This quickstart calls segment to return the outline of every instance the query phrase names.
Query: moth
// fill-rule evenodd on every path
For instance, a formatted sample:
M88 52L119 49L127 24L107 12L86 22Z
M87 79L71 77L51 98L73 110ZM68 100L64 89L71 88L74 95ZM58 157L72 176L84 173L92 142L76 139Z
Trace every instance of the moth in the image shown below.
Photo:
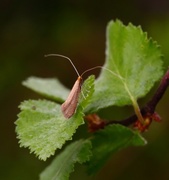
M76 110L78 102L79 95L81 91L82 79L81 75L80 77L79 75L70 92L70 93L67 98L65 102L61 105L61 109L63 114L65 118L69 118L72 117Z
M61 110L64 116L64 117L68 119L72 117L76 110L78 102L79 95L81 91L82 80L82 76L80 76L80 75L76 68L71 59L66 56L58 54L47 54L49 55L45 55L45 57L53 56L57 56L62 57L69 60L76 72L78 76L78 77L71 90L66 100L61 106Z

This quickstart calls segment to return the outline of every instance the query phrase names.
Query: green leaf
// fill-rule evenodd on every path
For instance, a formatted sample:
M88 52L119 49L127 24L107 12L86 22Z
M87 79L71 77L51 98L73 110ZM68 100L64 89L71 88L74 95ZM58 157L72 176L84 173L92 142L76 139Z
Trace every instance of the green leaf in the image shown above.
M82 86L81 91L82 93L80 94L79 103L84 108L86 108L89 103L91 102L91 98L94 92L94 88L95 90L94 85L95 77L96 76L93 75L89 76Z
M90 76L84 83L83 91L85 98L81 98L75 114L69 119L65 119L61 111L60 105L56 104L56 103L45 100L31 100L25 101L19 106L21 110L18 116L18 120L14 123L17 125L16 130L19 139L20 146L29 147L31 152L34 152L40 159L45 160L49 157L54 154L56 149L60 149L67 140L71 140L73 135L78 127L79 126L84 123L83 119L84 113L83 115L83 110L86 106L88 101L91 97L94 90L94 76Z
M146 142L143 138L139 133L140 132L133 131L130 129L120 125L109 125L111 126L107 126L104 130L101 130L97 132L94 134L94 138L92 140L92 148L93 146L92 153L93 155L90 160L88 164L88 172L91 173L89 174L94 173L100 169L109 158L111 155L120 150L129 146L142 146L146 144Z
M150 39L147 38L147 34L143 32L140 27L136 27L131 24L124 26L119 20L115 21L111 21L108 25L107 30L107 40L106 57L106 61L103 67L110 70L102 69L101 73L95 84L95 92L92 98L91 103L88 107L86 111L89 112L95 112L102 108L114 105L121 106L137 103L137 99L145 96L148 92L153 86L156 81L161 77L163 73L162 66L162 55L158 45Z
M77 162L82 164L83 163L89 160L89 159L91 155L91 142L88 140L80 140L70 144L62 153L55 158L52 162L40 175L40 180L67 180L69 179L69 175L73 170L74 172L74 164Z
M53 100L55 100L59 102L63 102L67 97L69 93L70 90L69 90L59 82L59 80L55 78L42 78L34 77L30 77L22 83L23 85L32 90L44 96Z

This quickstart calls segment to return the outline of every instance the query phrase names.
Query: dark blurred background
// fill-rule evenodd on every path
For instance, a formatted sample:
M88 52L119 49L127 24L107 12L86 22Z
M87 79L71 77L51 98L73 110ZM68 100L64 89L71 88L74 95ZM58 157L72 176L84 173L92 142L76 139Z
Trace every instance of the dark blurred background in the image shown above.
M105 30L108 22L117 18L127 24L131 22L135 25L141 25L144 31L161 45L162 51L164 55L164 69L168 68L169 60L169 0L131 0L125 1L121 0L95 1L78 1L74 0L66 1L58 1L50 0L46 1L32 0L5 0L0 2L0 102L1 121L0 130L1 145L0 156L0 179L5 180L34 180L38 179L38 174L50 163L51 159L46 162L39 161L33 154L30 154L28 149L19 148L18 141L16 138L14 123L19 112L18 106L20 102L26 99L41 97L22 86L21 82L28 77L33 75L41 77L58 77L70 89L77 77L71 65L65 60L57 58L51 58L45 59L44 55L50 53L58 53L63 54L71 58L80 72L96 65L103 65L105 57ZM169 179L169 90L168 90L156 109L163 119L162 123L153 123L149 131L144 134L149 143L146 147L129 148L118 153L111 158L100 172L92 178L88 178L85 174L85 170L82 166L76 165L75 172L71 175L71 179L120 180L126 179L149 180Z

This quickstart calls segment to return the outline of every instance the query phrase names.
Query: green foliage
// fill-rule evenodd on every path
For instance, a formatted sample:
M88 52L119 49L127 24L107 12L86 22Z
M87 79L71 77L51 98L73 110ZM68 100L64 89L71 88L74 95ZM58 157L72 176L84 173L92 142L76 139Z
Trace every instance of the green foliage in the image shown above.
M96 81L95 86L95 92L90 104L86 110L90 112L95 112L102 108L114 105L122 106L136 103L137 99L141 97L145 96L152 87L157 80L161 77L163 72L162 67L161 52L158 45L150 39L147 38L147 34L142 32L141 27L136 27L131 24L125 26L119 21L112 21L108 24L107 31L107 38L106 61L103 67L110 69L112 72L103 69L99 77Z
M104 130L101 130L95 133L93 138L92 141L92 147L93 147L92 151L93 155L90 160L88 164L88 170L90 174L93 173L94 173L100 169L108 159L111 155L120 150L129 146L141 146L146 144L146 142L142 136L137 132L123 126L119 125L109 125L111 126L107 126Z
M59 80L55 78L42 78L34 77L30 77L22 83L23 85L32 90L44 96L53 100L55 100L59 102L63 102L67 97L69 93L69 90L59 82Z
M100 109L115 105L120 106L129 105L133 105L136 114L139 118L139 107L137 101L138 98L145 96L155 83L162 75L162 56L158 45L150 39L147 38L147 34L142 32L141 27L136 27L131 24L125 26L119 21L112 21L108 24L107 33L107 38L106 61L99 77L94 84L94 76L90 76L84 83L82 87L82 92L79 98L78 105L75 114L69 119L65 119L61 111L60 105L50 101L44 100L30 100L22 102L19 107L21 111L15 124L20 146L27 147L41 159L45 160L55 153L56 149L61 149L66 140L71 140L73 135L78 127L84 123L83 116L92 112L96 113ZM88 163L88 169L91 174L100 169L108 158L114 153L129 146L141 146L147 143L139 133L121 125L109 125L103 130L96 132L90 140L81 140L71 144L60 155L56 157L52 163L40 176L42 180L49 179L68 179L70 172L72 172L76 162L82 163L88 160L91 154L91 141L93 147L92 151L93 155ZM46 79L31 77L22 83L27 87L51 99L62 103L67 97L69 92L57 79Z
M79 126L84 123L83 118L84 114L83 113L83 109L86 105L86 102L90 99L93 92L94 86L94 76L91 76L85 81L83 91L85 98L81 98L79 105L75 114L69 119L65 119L61 111L60 105L56 104L56 103L45 100L31 100L25 101L19 106L21 110L20 114L18 115L18 119L16 122L17 128L16 126L16 131L18 135L20 146L29 147L31 151L35 153L40 159L45 160L49 157L54 154L56 149L58 148L60 149L67 140L71 140L73 135L78 127Z
M57 180L66 180L69 178L69 174L74 170L74 165L76 162L81 163L83 163L89 160L91 155L91 142L88 140L80 140L70 144L61 154L57 156L49 166L41 173L40 178L42 180L50 180L48 179Z

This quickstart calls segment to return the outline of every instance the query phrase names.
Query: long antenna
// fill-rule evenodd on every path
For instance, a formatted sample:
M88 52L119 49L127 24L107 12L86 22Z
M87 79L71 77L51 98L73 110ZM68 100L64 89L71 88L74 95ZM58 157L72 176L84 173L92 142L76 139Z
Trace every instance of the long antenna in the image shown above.
M98 66L88 69L81 74L81 77L86 73L89 71L100 68L101 69L107 70L109 72L115 76L121 79L121 77L120 76L109 69L101 66Z
M73 63L71 59L66 56L59 54L48 54L46 55L45 56L45 57L49 57L53 56L65 58L65 59L69 60L69 61L72 65L76 72L79 78L80 75L77 69Z

